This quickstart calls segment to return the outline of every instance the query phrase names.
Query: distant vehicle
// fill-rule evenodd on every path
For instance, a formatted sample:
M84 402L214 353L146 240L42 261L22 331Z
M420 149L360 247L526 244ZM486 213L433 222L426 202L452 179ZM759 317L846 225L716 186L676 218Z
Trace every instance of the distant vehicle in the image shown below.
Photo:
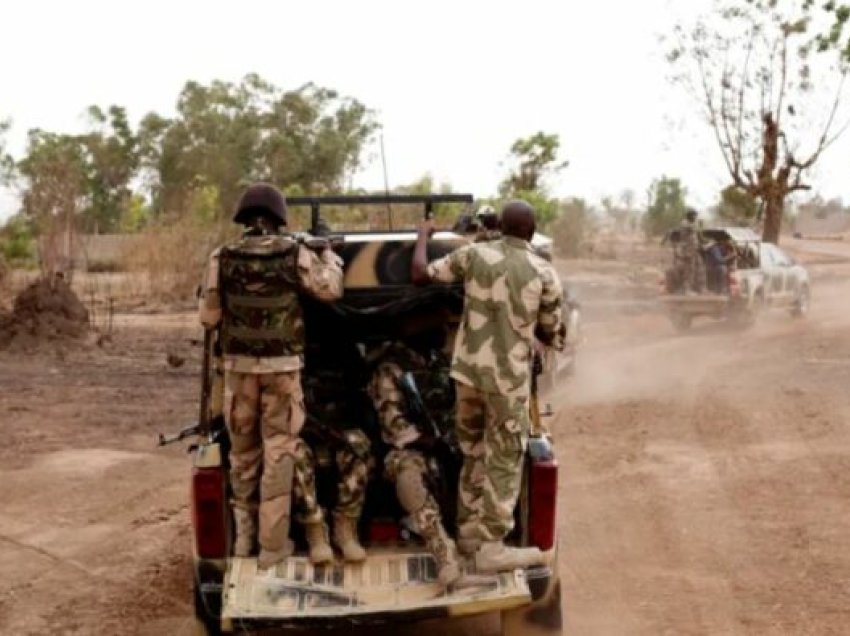
M548 556L547 565L490 575L467 571L471 584L446 591L436 582L436 564L418 536L406 524L393 488L377 474L370 482L359 534L369 553L365 563L312 566L306 555L306 544L297 523L292 530L297 554L268 571L258 570L256 558L236 558L231 555L232 511L229 503L227 431L222 425L193 427L162 443L199 435L192 449L191 496L195 608L199 631L206 634L267 628L281 630L309 627L345 628L500 612L503 635L561 634L561 589L557 562L558 539L556 510L558 465L552 440L539 420L535 381L529 406L533 426L523 464L523 488L515 511L516 527L506 541L513 546L537 546ZM365 425L377 418L366 393L362 364L354 353L359 343L380 343L404 338L435 324L458 325L464 300L461 284L436 284L425 288L411 285L409 274L416 232L397 227L386 231L353 231L328 227L330 243L344 261L344 298L330 306L306 301L306 359L302 377L307 411L320 419L329 410L317 408L319 389L338 391L339 409ZM308 206L312 211L311 235L318 235L322 208L403 205L416 205L428 215L433 204L471 204L471 195L289 198L289 207ZM461 457L456 453L440 466L446 497L439 498L447 531L454 534L454 505ZM436 259L469 241L456 231L435 232L428 246L429 259ZM333 465L320 459L331 456L327 449L317 448L319 494L334 496L337 480ZM536 365L542 387L562 367L560 360ZM569 312L570 325L578 329L578 306ZM435 361L446 343L433 343ZM339 423L330 418L322 425L335 428Z
M760 312L766 308L784 308L796 317L803 317L809 310L811 295L811 283L807 270L777 246L763 241L749 228L715 228L701 230L702 241L708 245L726 244L732 250L725 281L712 280L712 263L707 248L700 251L705 264L706 278L705 292L693 293L678 279L675 266L665 271L660 299L676 329L681 331L688 330L695 318L702 317L726 320L744 327L753 324ZM680 240L680 228L668 233L665 239L674 249Z

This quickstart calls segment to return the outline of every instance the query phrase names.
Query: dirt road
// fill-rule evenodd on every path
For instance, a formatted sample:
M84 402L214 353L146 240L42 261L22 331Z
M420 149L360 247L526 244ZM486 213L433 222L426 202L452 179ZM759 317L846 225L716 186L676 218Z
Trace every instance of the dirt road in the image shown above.
M577 374L553 396L561 414L553 425L562 462L562 564L566 634L845 633L850 620L850 439L850 310L850 286L843 281L850 264L817 264L812 315L798 322L783 314L769 315L750 333L726 333L710 324L676 337L662 316L650 313L596 320L586 326L587 341ZM154 449L155 433L183 425L194 418L198 359L187 339L197 336L189 317L155 315L119 323L114 342L103 349L45 351L30 357L0 353L0 409L4 444L0 448L0 634L191 634L188 514L185 502L187 458L180 448ZM445 633L491 635L498 631L494 619L466 620ZM432 625L383 632L415 635L433 632ZM178 369L166 364L167 351L187 359Z

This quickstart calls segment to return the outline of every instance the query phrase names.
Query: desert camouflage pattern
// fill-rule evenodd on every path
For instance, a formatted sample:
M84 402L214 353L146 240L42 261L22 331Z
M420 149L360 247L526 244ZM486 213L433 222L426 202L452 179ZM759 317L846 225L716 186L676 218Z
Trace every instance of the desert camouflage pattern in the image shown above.
M303 322L296 292L304 292L322 301L331 301L341 298L343 290L342 261L330 248L317 252L297 243L288 235L262 236L245 235L240 241L216 250L211 254L201 287L199 306L200 321L207 328L216 328L224 322L222 333L225 370L243 373L276 373L297 370L303 367ZM248 341L233 347L234 338ZM232 301L234 296L238 298L235 306Z
M284 549L288 541L292 483L300 432L305 420L304 406L299 371L282 373L255 374L251 373L227 372L225 378L224 415L231 441L230 462L230 480L232 491L232 505L235 512L237 536L252 533L252 525L240 526L240 521L252 516L259 499L259 543L262 548L271 552L278 552Z
M428 548L440 567L456 562L456 549L453 540L448 536L442 523L442 517L439 505L426 486L427 475L432 471L424 454L417 449L404 448L420 436L415 425L406 418L403 394L398 387L397 381L404 371L391 354L390 359L380 363L374 374L368 390L379 418L383 440L393 447L385 457L384 468L386 478L400 488L407 488L420 492L421 496L413 496L408 492L399 492L399 501L414 520ZM426 362L414 352L406 348L395 348L395 359L404 358L415 364L418 360L420 370Z
M479 539L486 542L502 540L514 527L514 511L521 486L523 457L527 446L530 426L528 397L522 396L492 394L458 383L457 388L457 417L456 434L464 459L460 475L458 503L458 531L461 536Z
M545 345L561 351L565 347L566 328L562 312L563 293L561 283L552 265L534 253L529 243L514 237L505 237L500 240L467 245L428 265L428 273L432 280L449 283L463 280L465 291L465 302L461 326L456 340L451 377L482 392L521 397L529 395L532 353L535 336Z

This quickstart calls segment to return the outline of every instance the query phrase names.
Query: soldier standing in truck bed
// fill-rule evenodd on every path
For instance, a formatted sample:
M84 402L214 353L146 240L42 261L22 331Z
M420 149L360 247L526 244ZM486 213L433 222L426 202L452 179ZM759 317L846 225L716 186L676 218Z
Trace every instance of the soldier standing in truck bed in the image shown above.
M329 249L313 251L280 230L286 225L285 197L272 185L260 183L249 186L240 199L233 221L246 227L242 238L211 253L200 300L200 320L206 329L218 328L225 376L224 415L231 442L230 477L235 527L234 556L249 557L258 539L260 550L258 564L264 569L288 557L294 548L289 538L293 477L309 478L308 456L299 434L305 418L300 372L303 365L304 326L299 293L306 293L322 301L333 301L342 295L341 259ZM322 562L332 559L327 530L320 509L304 525L314 561ZM300 485L301 492L309 492L310 483Z
M561 351L565 345L566 329L562 313L563 289L554 267L535 254L530 244L536 226L533 208L525 201L512 201L504 206L500 220L503 239L466 245L429 265L426 249L433 222L425 221L420 227L410 273L414 282L463 282L465 293L464 313L455 344L451 375L457 383L457 438L464 457L459 486L458 509L458 548L473 556L478 571L491 572L541 564L545 557L538 548L508 548L503 541L514 525L513 515L520 489L523 461L530 429L529 404L532 357L536 338L544 345Z

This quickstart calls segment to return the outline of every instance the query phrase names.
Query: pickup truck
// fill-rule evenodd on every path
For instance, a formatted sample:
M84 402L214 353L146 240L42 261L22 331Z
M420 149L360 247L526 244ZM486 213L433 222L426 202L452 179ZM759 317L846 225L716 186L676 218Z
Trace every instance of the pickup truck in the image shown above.
M558 565L558 526L557 521L558 465L551 437L539 423L538 413L531 413L535 425L524 460L522 492L515 511L516 527L506 542L518 546L537 546L548 556L546 565L488 575L477 574L471 564L464 565L463 583L445 591L437 582L435 562L416 533L406 526L392 487L382 479L380 470L371 478L359 536L368 553L365 563L348 564L339 559L330 566L313 566L307 557L305 541L296 523L291 530L297 553L268 571L258 569L256 557L234 558L231 551L233 521L229 503L227 432L223 425L203 432L191 450L192 464L190 482L195 615L199 633L216 634L268 628L277 631L308 627L342 629L365 625L380 625L499 612L503 634L561 634L561 590ZM338 358L333 369L310 361L335 357L311 356L310 352L354 342L390 340L430 316L439 321L457 321L464 298L459 285L435 285L419 289L410 284L409 273L415 235L412 229L343 233L332 244L345 262L345 296L334 305L306 304L307 359L302 378L307 385L339 372L345 361ZM329 206L424 206L427 215L437 205L471 204L470 195L384 196L289 198L288 207L308 206L311 210L313 228L320 226L320 209ZM439 231L429 241L429 258L434 259L464 243L465 238L451 231ZM319 449L318 487L320 495L335 496L333 462L321 461L326 454ZM355 381L344 385L364 421L374 418L369 402L355 399L360 388ZM443 512L447 531L454 535L450 500ZM457 465L444 471L456 480ZM306 409L311 412L310 393L306 392ZM553 363L545 373L556 373L558 365ZM456 481L445 491L457 493Z
M701 249L699 253L703 260L706 279L700 290L695 291L678 278L676 266L667 269L662 280L660 299L674 327L681 332L689 329L695 318L704 317L725 320L740 326L752 325L761 311L767 308L780 308L788 310L792 316L801 317L808 312L811 296L811 284L807 270L776 245L763 242L750 228L728 228L701 229L701 243L709 245L727 245L730 256L728 265L723 271L726 280L718 280L712 273L712 260L708 249ZM680 229L670 231L665 240L675 249L680 239Z

